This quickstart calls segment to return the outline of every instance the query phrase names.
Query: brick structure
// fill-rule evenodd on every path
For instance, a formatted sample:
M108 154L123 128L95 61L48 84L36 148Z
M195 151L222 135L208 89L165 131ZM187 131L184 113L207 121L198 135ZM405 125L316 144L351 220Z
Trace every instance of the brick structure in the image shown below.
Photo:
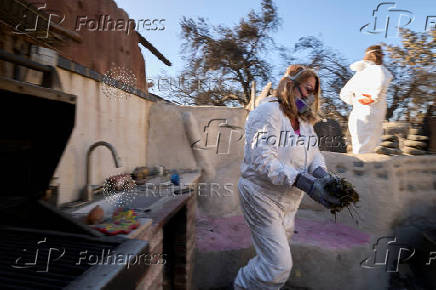
M176 201L169 201L167 205L162 206L162 211L154 213L158 217L170 216L162 220L158 218L154 219L150 229L141 236L135 238L145 240L150 241L150 254L165 254L166 264L154 264L149 266L145 275L136 288L137 290L172 289L192 289L192 268L195 243L195 231L196 195L193 191L190 196ZM167 215L168 211L172 211L174 214Z
M146 273L143 278L138 285L136 289L144 289L142 290L149 289L162 289L163 281L163 271L164 265L160 264L153 264L148 267ZM148 232L143 236L137 239L148 240L150 244L149 252L153 254L156 253L163 253L163 228L154 228L152 227L149 232Z

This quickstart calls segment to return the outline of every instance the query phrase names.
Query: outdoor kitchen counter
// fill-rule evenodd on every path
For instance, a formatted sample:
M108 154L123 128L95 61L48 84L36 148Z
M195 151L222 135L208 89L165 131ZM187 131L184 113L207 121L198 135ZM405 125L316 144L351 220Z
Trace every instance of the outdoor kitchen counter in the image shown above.
M181 186L171 186L158 192L149 193L149 198L153 198L158 197L158 199L152 203L152 205L146 208L134 208L139 220L141 224L139 227L127 235L119 235L121 236L125 236L129 238L139 238L144 237L148 231L154 231L160 228L165 224L187 203L189 199L193 197L196 192L193 186L198 183L201 174L200 171L180 174L180 180ZM141 185L138 187L143 188L148 188L150 191L150 184L159 185L161 179L159 176L148 181L145 186ZM187 189L188 188L191 190L187 193L177 194L173 194L173 189Z
M126 204L122 203L123 207L134 210L140 223L139 227L127 234L120 234L113 237L124 237L128 239L147 241L149 246L147 252L149 256L159 257L156 264L146 268L140 281L136 282L135 290L156 289L163 289L170 285L178 289L191 289L193 256L195 244L195 222L197 185L201 175L201 170L179 170L180 180L180 186L176 186L169 182L169 176L157 176L148 180L143 184L138 184L133 191L125 193L116 193L110 196L96 196L94 201L74 207L64 208L63 212L72 215L74 219L82 222L93 208L98 205L104 210L105 216L103 223L110 222L112 214L117 206L115 200L121 201L132 200ZM175 194L175 190L181 193Z
M120 234L117 236L123 236L129 238L136 238L141 239L147 231L160 228L180 210L195 193L195 184L198 183L201 173L199 170L180 173L180 186L176 186L170 183L168 176L157 176L147 180L145 184L137 185L133 191L128 194L133 197L130 203L124 206L125 208L134 209L140 223L139 227L127 235ZM109 222L112 214L116 207L110 199L100 195L95 201L73 208L65 208L64 212L71 214L77 220L84 222L87 215L94 207L98 205L104 210L105 216L105 222ZM174 190L190 189L187 193L175 194Z
M143 184L138 184L133 191L125 193L116 193L112 196L96 196L94 201L77 206L63 209L64 213L72 215L74 219L83 222L87 215L97 204L105 211L105 219L103 223L110 223L112 214L117 206L114 200L131 200L126 206L125 202L122 207L135 210L140 226L126 235L120 234L113 237L124 237L128 239L146 241L148 245L147 256L160 259L152 260L157 263L146 268L140 280L135 283L135 290L156 289L163 289L171 285L178 289L191 289L193 256L195 244L195 224L197 184L201 175L201 170L179 170L180 180L180 186L172 185L169 181L169 176L157 176L148 180ZM181 193L175 194L178 189ZM94 231L99 234L104 234Z

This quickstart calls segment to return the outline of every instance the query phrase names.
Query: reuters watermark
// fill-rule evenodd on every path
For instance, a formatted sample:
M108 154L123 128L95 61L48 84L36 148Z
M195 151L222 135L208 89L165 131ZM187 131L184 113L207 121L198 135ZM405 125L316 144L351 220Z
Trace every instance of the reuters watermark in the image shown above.
M137 199L140 194L146 197L176 197L182 194L187 195L191 195L195 193L197 196L206 197L206 196L213 197L228 197L233 196L234 192L233 189L235 184L231 183L223 183L225 184L211 182L213 183L205 183L183 184L179 186L172 184L171 185L164 183L159 184L151 183L145 183L143 186L145 190L140 192L137 197Z
M191 91L189 90L198 91L206 91L214 88L227 89L231 89L231 84L218 78L213 78L213 77L205 79L178 77L153 77L146 79L150 89L159 92L185 91Z

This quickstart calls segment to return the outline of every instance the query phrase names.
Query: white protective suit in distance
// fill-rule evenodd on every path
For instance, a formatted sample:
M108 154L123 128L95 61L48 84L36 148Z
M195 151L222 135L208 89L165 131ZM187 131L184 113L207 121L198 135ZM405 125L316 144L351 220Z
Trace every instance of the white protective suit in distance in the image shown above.
M326 168L324 158L318 147L318 139L312 125L299 119L300 123L300 140L305 139L305 143L296 141L298 137L295 133L288 118L281 112L278 102L268 102L278 98L270 96L261 101L260 105L248 115L245 126L245 136L244 159L241 165L241 175L238 185L241 206L245 220L250 229L252 241L257 255L249 261L247 265L240 269L234 282L235 286L242 287L246 289L279 289L286 282L289 277L293 263L289 245L291 236L294 232L294 218L303 196L303 191L293 187L297 174L305 170L305 163L308 172L310 173L319 166Z
M383 122L385 118L387 107L386 96L387 90L393 76L383 65L377 65L371 61L364 60L353 63L350 67L355 73L342 89L340 93L340 98L346 103L353 106L352 111L349 116L348 125L352 140L352 150L354 154L374 152L381 141L383 133Z

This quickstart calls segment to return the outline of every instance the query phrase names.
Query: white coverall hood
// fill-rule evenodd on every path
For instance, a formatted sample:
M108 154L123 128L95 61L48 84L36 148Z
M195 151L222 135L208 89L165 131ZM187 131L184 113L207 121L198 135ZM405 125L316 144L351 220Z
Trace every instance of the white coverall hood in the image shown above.
M359 60L361 61L357 61L350 65L350 69L355 72L364 70L364 69L370 65L374 65L375 63L373 61L367 60Z
M310 173L319 166L326 168L324 158L318 148L318 139L312 125L300 119L300 139L295 133L288 118L281 112L278 102L269 102L278 98L270 96L263 100L256 109L250 112L246 120L245 131L244 159L241 165L241 177L238 184L240 196L240 202L244 217L250 229L253 242L257 255L249 261L247 265L240 269L234 283L238 286L247 289L279 289L287 281L293 264L289 245L290 239L294 231L294 217L303 196L302 191L293 186L297 174L305 170Z
M387 108L386 97L387 90L393 76L383 65L377 65L373 62L364 60L353 63L350 68L356 72L341 90L340 97L345 103L354 106L348 121L349 129L352 139L353 154L374 152L381 141L381 137L383 133L383 122L385 118Z

